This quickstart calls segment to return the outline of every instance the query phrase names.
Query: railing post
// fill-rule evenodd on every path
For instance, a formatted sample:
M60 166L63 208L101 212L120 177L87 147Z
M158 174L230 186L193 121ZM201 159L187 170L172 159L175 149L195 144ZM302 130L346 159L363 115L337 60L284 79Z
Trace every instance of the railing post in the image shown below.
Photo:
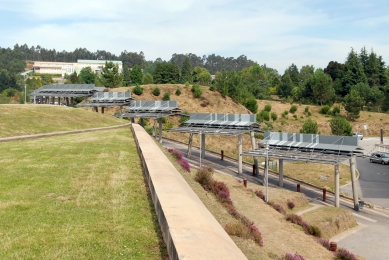
M248 188L247 187L247 179L245 177L243 181L244 187Z
M298 182L297 187L297 192L300 192L300 184Z
M252 166L252 176L255 176L256 174L256 168L254 163Z
M323 202L326 202L326 188L323 188Z
M221 159L223 162L224 158L224 150L221 150Z

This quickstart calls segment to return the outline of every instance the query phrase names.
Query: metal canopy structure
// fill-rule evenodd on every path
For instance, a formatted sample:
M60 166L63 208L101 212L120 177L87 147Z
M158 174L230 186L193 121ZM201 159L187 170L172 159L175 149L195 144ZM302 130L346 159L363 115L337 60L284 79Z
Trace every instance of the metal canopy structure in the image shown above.
M122 107L125 106L129 106L131 101L133 100L132 95L131 97L131 92L97 92L93 94L93 96L85 103L76 105L79 107L93 107L97 113L98 111L98 107L102 107L101 108L102 113L104 113L104 107L107 107L120 106L120 111L122 111Z
M254 132L260 132L260 125L256 120L256 114L217 114L195 113L191 113L189 119L183 123L183 126L179 128L169 130L169 132L188 133L190 134L189 139L187 157L191 157L191 150L193 138L193 134L199 134L201 139L200 144L200 165L201 163L201 158L205 158L205 135L215 135L234 136L238 136L238 174L242 173L242 135L245 133L250 132L251 136L253 149L255 149L255 143ZM256 170L258 173L258 162L255 157L254 160L256 166Z
M357 137L341 136L333 136L313 134L287 133L265 131L264 138L259 144L259 148L244 152L243 155L269 158L269 157L279 159L279 186L283 186L283 160L300 161L334 165L335 169L335 206L339 208L339 164L350 159L350 170L352 182L354 202L354 206L357 210L358 204L358 199L355 186L355 156L359 156L363 155L363 149L359 146ZM265 176L264 177L264 183L266 183Z
M159 140L162 144L162 117L179 116L183 116L183 110L178 107L178 101L132 101L129 106L124 113L120 113L117 117L124 118L131 118L131 121L134 122L134 118L147 119L154 119L153 135L155 138L156 132L156 124L158 120L159 126Z
M96 92L101 91L105 89L105 87L97 87L93 84L53 84L51 85L45 85L29 94L30 98L34 100L34 104L38 102L42 104L47 104L51 103L54 104L54 99L57 97L59 106L61 102L61 98L65 98L68 106L69 104L69 98L73 99L77 97L87 97L91 96Z

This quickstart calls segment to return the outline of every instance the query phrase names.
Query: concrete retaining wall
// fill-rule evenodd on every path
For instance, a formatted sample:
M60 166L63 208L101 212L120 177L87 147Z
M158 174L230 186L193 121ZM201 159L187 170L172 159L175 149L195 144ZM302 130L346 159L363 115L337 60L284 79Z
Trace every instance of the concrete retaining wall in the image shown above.
M160 149L148 133L139 124L132 124L132 128L144 169L155 207L164 240L167 246L170 259L247 259L244 255L200 200L173 165Z

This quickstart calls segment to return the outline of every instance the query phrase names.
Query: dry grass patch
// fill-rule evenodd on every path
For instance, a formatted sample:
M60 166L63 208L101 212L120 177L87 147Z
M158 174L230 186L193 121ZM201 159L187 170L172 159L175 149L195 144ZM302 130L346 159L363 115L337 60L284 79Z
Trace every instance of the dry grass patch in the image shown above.
M333 191L334 191L334 167L333 165L313 163L296 162L294 163L288 163L284 164L284 174L293 178L307 182L320 187L324 187ZM340 186L347 184L351 181L350 169L348 165L340 164Z
M329 207L320 207L320 208L307 212L302 215L303 219L312 225L316 226L320 229L322 237L328 239L336 235L356 226L357 224L351 212L347 210L341 208Z
M84 129L109 126L120 125L129 122L124 120L116 118L108 114L92 113L84 109L77 109L65 106L43 105L0 105L0 138L5 137L36 134Z

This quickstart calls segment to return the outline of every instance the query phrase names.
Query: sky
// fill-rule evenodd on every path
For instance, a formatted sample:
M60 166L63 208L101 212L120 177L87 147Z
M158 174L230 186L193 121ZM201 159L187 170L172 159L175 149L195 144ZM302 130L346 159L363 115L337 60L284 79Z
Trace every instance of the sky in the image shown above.
M330 61L344 62L352 47L359 52L364 45L368 51L372 49L389 65L389 1L377 0L312 0L308 1L298 0L273 0L269 1L231 0L177 0L167 1L115 0L111 1L61 0L0 0L0 47L11 48L16 44L38 45L48 49L72 51L76 48L85 48L90 51L103 50L119 55L122 51L137 52L143 51L147 60L154 60L159 57L168 61L174 53L181 54L193 53L199 56L213 54L235 58L243 54L253 61L276 69L282 74L287 67L294 63L300 68L305 65L312 65L316 68L325 68Z

